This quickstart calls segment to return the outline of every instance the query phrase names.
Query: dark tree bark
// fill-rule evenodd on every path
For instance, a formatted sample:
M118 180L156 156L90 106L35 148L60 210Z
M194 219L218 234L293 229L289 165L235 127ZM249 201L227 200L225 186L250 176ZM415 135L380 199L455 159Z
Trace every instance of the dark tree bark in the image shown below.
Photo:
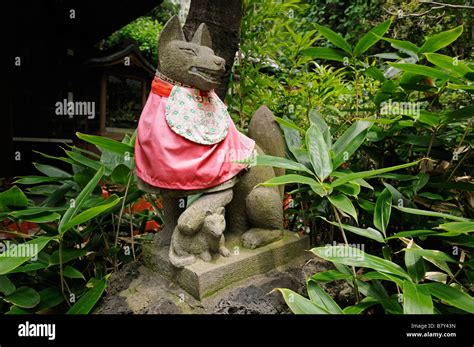
M201 23L206 23L211 34L214 52L219 56L225 59L226 63L226 73L222 76L221 85L216 92L222 100L227 91L231 69L240 39L240 27L243 13L242 0L192 0L187 18L183 30L187 40L191 39L195 31Z

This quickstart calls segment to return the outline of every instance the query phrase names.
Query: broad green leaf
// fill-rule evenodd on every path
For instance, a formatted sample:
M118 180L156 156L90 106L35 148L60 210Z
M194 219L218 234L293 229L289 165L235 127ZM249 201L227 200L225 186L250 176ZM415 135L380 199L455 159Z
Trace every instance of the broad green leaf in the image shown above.
M339 34L326 27L317 24L317 28L319 32L322 35L335 46L342 49L349 54L352 55L352 51L351 47L343 37Z
M432 272L426 272L425 274L425 278L431 281L439 282L442 283L446 283L448 278L447 274L445 273L434 271L430 271Z
M385 34L388 30L391 24L391 20L387 20L373 28L362 37L356 45L354 49L354 56L359 56L366 51L381 39Z
M110 176L110 180L111 179L113 183L118 184L125 186L126 186L130 175L132 174L130 168L123 164L120 164L115 167Z
M422 53L430 52L435 52L447 46L453 42L462 34L463 30L463 26L459 26L455 28L430 36L421 47L419 52Z
M309 154L311 163L313 167L314 171L316 175L320 180L322 182L328 177L333 170L332 163L329 154L329 150L325 141L324 136L317 125L312 124L306 134L306 144Z
M341 273L340 271L336 270L328 270L326 271L320 272L315 274L310 277L311 280L321 282L329 282L339 280L348 280L352 278L352 275L348 274Z
M396 49L403 53L407 54L413 57L416 57L416 60L418 60L418 56L417 55L419 51L419 48L414 44L408 41L399 40L395 39L387 38L381 38L384 40L388 42L390 42L391 46Z
M301 51L302 54L310 57L314 59L322 59L336 61L343 62L345 57L348 55L342 51L335 49L324 47L310 47L312 48L308 48Z
M60 219L61 215L59 213L53 212L42 212L30 215L25 215L21 217L22 220L34 223L46 223L55 221Z
M383 73L377 67L373 66L371 66L364 71L364 74L372 78L381 82L384 82L386 79Z
M371 297L365 297L365 298L361 300L358 304L350 306L347 307L343 309L343 313L346 314L359 314L366 310L366 309L371 307L379 303L379 301Z
M386 240L398 238L407 237L416 237L430 235L438 234L432 230L426 230L420 229L422 230L412 230L400 232L395 234L391 236L386 238Z
M329 185L333 188L346 183L353 180L363 178L369 178L376 175L405 168L416 165L419 161L414 162L381 169L365 171L348 174L347 175L336 180Z
M355 234L369 238L381 243L384 243L384 239L381 233L377 230L369 227L369 228L364 229L340 223L342 224L343 229L351 232ZM323 217L320 217L323 219L327 222L335 226L339 227L339 223L332 221L330 221Z
M319 185L319 182L309 177L300 175L292 174L289 174L281 176L275 177L260 184L260 185L267 186L272 186L293 183L298 183L312 185Z
M3 293L4 295L8 295L14 292L16 289L15 285L11 281L6 275L0 275L0 293Z
M299 128L292 122L288 118L281 119L277 117L274 117L279 124L284 134L284 138L289 151L292 153L297 162L298 162L306 167L310 167L310 163L309 156L306 150L302 148L302 132L304 135L304 130ZM279 121L279 120L284 121L284 123Z
M82 249L67 248L62 250L62 263L64 264L72 260L86 255L88 250ZM60 262L60 254L59 250L58 250L53 253L49 259L49 265L58 265Z
M119 203L122 198L117 198L108 203L93 207L88 209L84 211L72 218L66 223L60 226L60 232L63 233L67 231L71 228L75 226L86 222L94 218L99 215L108 210Z
M5 211L13 209L17 209L26 208L28 204L28 200L26 196L21 189L16 186L12 186L11 188L7 190L0 193L0 211Z
M363 121L356 121L342 134L334 144L332 149L334 152L334 157L332 161L333 167L334 169L339 167L343 163L347 161L357 149L361 146L364 141L369 128L372 126L372 122Z
M446 230L446 231L458 233L462 234L466 234L472 232L474 232L474 222L448 222L450 223L445 223L438 226L439 229Z
M37 305L40 301L40 296L37 291L29 287L24 286L19 288L12 293L3 297L4 300L12 304L22 308L31 308Z
M348 246L327 246L323 247L318 247L311 249L311 252L320 257L329 261L345 264L345 265L369 268L373 269L377 271L389 273L406 279L411 280L410 276L400 266L393 262L368 254L356 248Z
M20 266L10 271L9 274L14 273L23 273L41 270L47 268L49 264L37 261L35 262L26 264L22 266Z
M386 188L384 189L377 199L375 206L374 213L373 222L376 227L386 236L386 229L389 223L391 213L392 203L392 195L390 191Z
M40 303L35 307L35 311L37 312L54 307L62 303L65 299L63 295L57 288L53 287L49 287L39 292L40 298Z
M34 257L54 238L41 236L17 246L14 248L11 246L4 252L0 254L0 275L6 274L10 272L18 267L25 262ZM19 255L23 255L26 254L26 256L17 256Z
M432 211L422 210L411 208L395 206L394 207L403 212L409 213L412 214L426 216L431 217L435 217L449 219L461 222L469 222L470 220L466 218L451 215L443 213Z
M256 165L263 166L269 166L281 168L288 170L299 171L305 172L314 176L314 173L310 170L304 165L294 161L279 157L267 155L257 155L256 160Z
M9 310L4 314L9 315L23 315L32 314L31 310L26 310L13 305L12 305Z
M371 271L358 276L358 279L366 281L379 280L390 281L395 283L400 286L403 286L403 282L404 280L396 276L390 275L387 273L379 272L375 271Z
M409 281L404 281L403 290L403 304L404 314L433 314L433 303L431 297L430 292L427 288L413 283Z
M350 199L346 196L342 194L335 194L337 195L332 195L328 196L328 199L331 203L333 205L340 210L350 215L351 216L358 222L357 215L357 213Z
M317 110L313 109L314 110L310 110L309 115L310 123L318 127L323 136L326 143L328 149L332 149L332 138L329 127L323 118L319 113Z
M474 313L474 299L471 295L466 294L455 288L445 284L437 283L430 283L426 284L422 284L421 286L427 288L432 295L452 306L456 307L462 310L470 313Z
M342 310L339 306L326 291L325 291L315 282L310 279L307 282L307 289L310 300L318 306L326 310L331 314L343 314Z
M49 177L66 178L72 177L70 176L72 175L63 170L53 166L44 164L34 163L33 164L36 169L45 175Z
M406 72L410 72L416 74L442 80L448 80L457 83L463 83L462 80L440 70L430 67L422 65L413 64L397 63L391 63L390 65L401 70Z
M78 270L74 268L71 266L67 265L63 270L63 274L65 277L77 279L85 279L84 275Z
M105 168L101 165L100 167L94 176L91 180L83 189L78 195L69 208L64 214L60 222L59 226L59 230L61 234L65 232L64 227L79 211L87 198L91 195L92 192L96 187L102 177L104 173Z
M346 183L349 184L356 184L362 187L364 187L372 190L374 189L368 182L363 179L355 179L350 182ZM333 171L331 174L332 178L333 177L339 178L344 177L349 174L352 174L353 172L349 170L344 170L346 171Z
M31 176L18 176L18 179L13 183L16 183L26 185L30 185L44 183L55 182L59 182L63 180L64 180L64 178L41 176L29 175Z
M43 195L48 196L55 192L55 191L61 187L61 185L55 184L44 184L46 185L35 186L27 188L27 192L30 194L39 195Z
M106 287L106 279L98 280L93 282L93 287L80 297L80 298L67 312L67 314L87 314L90 312L102 295Z
M299 127L294 123L288 119L280 118L275 116L274 118L276 122L280 125L297 131L303 134L305 133L305 130Z
M441 251L437 250L430 250L418 248L406 248L404 249L405 253L413 253L419 256L433 259L441 261L453 262L457 262L457 261L447 254Z
M464 62L456 60L458 58L453 58L445 55L434 53L425 53L427 60L433 64L441 68L455 73L458 77L462 77L467 74L473 72Z
M106 166L102 165L101 162L88 158L83 155L79 153L65 150L65 153L72 159L77 163L89 168L93 169L95 171L100 171L102 167L106 170L104 172L106 176L110 175L112 171L112 168L106 165ZM109 152L103 152L106 153L111 153Z
M345 194L346 195L357 197L360 192L360 185L356 183L352 182L348 182L348 183L339 186L335 188L337 190ZM332 176L334 175L332 174L331 174Z
M100 136L84 134L76 132L76 136L82 140L90 143L96 145L100 149L109 151L120 155L124 155L129 152L129 155L133 155L134 151L133 147L130 146L124 143L122 143L112 139Z
M373 213L373 212L375 209L375 205L374 203L364 199L360 198L358 198L357 201L358 205L363 209L366 211Z
M413 280L417 283L424 278L425 273L425 269L423 257L419 254L415 252L405 252L405 265L409 274ZM414 245L414 241L412 239L407 246L407 249L413 249Z
M444 121L447 122L457 122L471 119L474 115L474 105L469 105L453 111L451 111L447 113Z
M286 303L291 310L295 314L329 314L328 311L318 306L314 303L308 299L293 291L289 289L281 288L276 288L282 295Z

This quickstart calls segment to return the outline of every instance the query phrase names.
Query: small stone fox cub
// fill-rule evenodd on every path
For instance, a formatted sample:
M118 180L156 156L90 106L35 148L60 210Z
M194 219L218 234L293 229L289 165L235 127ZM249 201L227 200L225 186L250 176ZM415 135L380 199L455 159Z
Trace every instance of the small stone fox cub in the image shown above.
M171 262L175 267L180 268L191 265L196 262L196 256L207 262L212 260L211 252L220 254L225 257L229 256L230 252L225 246L224 231L226 227L225 216L225 207L221 207L215 212L207 211L204 220L202 227L198 232L192 235L187 235L179 231L178 227L176 227L172 236L169 252L169 258Z

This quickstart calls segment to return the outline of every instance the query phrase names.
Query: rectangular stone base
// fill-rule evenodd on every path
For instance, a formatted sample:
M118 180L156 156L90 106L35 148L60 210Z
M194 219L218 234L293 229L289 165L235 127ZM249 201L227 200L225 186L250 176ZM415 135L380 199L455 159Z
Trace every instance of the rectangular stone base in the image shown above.
M169 247L158 247L154 244L148 244L143 246L143 257L145 265L167 279L177 284L195 298L200 300L234 283L255 275L262 274L277 267L284 265L295 258L303 256L306 250L310 248L308 236L302 237L293 232L285 231L283 239L268 245L252 250L239 246L239 238L230 236L226 243L227 248L232 252L228 258L216 254L211 262L205 262L199 259L193 265L180 269L175 268L169 261L168 257Z

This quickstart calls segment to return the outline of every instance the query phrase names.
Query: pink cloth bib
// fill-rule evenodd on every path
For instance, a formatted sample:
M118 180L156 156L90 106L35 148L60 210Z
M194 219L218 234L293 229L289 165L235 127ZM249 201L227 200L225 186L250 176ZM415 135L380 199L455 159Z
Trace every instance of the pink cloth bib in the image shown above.
M183 136L173 131L165 118L168 94L162 92L163 88L153 88L142 112L139 122L135 147L135 154L136 174L140 179L153 186L166 189L181 190L190 190L211 188L224 182L235 176L248 165L235 163L231 161L249 158L255 149L255 142L238 131L229 115L226 114L228 125L227 133L221 142L210 144L200 144L187 139ZM158 83L166 83L159 79Z

